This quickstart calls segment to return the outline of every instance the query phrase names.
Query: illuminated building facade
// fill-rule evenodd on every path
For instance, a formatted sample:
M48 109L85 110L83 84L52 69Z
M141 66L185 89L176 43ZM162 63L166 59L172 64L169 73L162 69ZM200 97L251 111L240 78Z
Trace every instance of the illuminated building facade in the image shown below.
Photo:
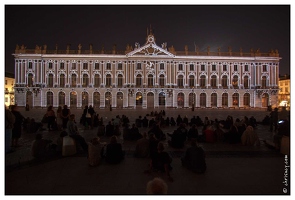
M278 93L279 57L278 51L271 51L267 53L262 53L258 50L245 53L240 48L240 52L232 52L230 47L227 52L221 52L219 47L218 52L211 52L209 46L206 52L199 52L198 47L192 53L186 45L183 51L176 51L173 46L168 48L166 43L156 45L154 34L148 30L146 42L142 47L138 42L133 46L127 45L126 51L117 51L116 46L110 51L102 50L94 50L91 44L87 50L82 50L82 46L78 45L78 50L70 50L70 45L64 50L59 50L57 45L55 50L48 50L46 45L40 46L30 50L23 46L17 46L15 52L15 80L16 100L19 107L28 104L32 107L46 107L50 105L57 106L66 104L71 108L80 108L86 105L92 105L96 108L154 108L187 108L191 107L202 108L261 108L270 105L276 106Z
M4 95L5 101L5 105L7 106L14 105L14 82L15 84L14 74L6 72L5 75L5 86L4 84L5 90L5 97Z
M279 78L279 91L278 96L279 106L288 107L290 106L290 85L290 76L287 76L287 75Z

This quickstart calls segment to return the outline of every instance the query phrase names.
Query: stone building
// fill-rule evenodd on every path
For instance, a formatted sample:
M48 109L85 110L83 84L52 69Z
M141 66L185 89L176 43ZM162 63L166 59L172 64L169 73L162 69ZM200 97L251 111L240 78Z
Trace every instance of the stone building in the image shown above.
M15 84L14 74L7 72L5 72L5 86L4 84L5 90L4 96L5 100L5 105L7 106L14 105L14 99L15 101L14 94L14 82Z
M244 53L241 48L239 52L232 52L230 46L227 52L221 52L219 47L216 52L211 52L209 46L206 52L200 52L197 47L194 51L188 51L188 46L184 46L184 51L177 51L173 46L167 47L166 43L157 46L155 36L151 31L147 31L147 37L144 46L137 43L133 46L127 45L125 51L117 51L115 44L112 50L108 51L103 48L99 50L94 50L91 44L87 50L83 50L80 44L77 50L71 50L69 44L65 50L60 50L56 44L55 50L48 50L46 45L42 46L37 46L33 49L28 49L23 45L17 46L14 54L15 60L15 96L18 106L45 107L51 105L55 107L65 104L72 108L80 108L86 105L92 105L96 108L159 108L186 108L190 107L203 108L265 108L269 105L277 106L279 66L280 57L277 50L262 54L259 49L255 51L251 49L250 53Z

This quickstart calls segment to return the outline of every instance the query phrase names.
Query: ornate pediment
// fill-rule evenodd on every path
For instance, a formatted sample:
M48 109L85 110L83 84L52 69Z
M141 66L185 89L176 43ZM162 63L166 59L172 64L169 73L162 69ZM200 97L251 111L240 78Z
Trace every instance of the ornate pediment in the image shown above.
M157 46L153 35L149 35L146 43L144 46L140 47L138 43L135 44L135 49L127 54L128 57L137 56L160 56L158 55L165 56L174 57L174 54L171 53L166 50L166 43L162 44L162 47Z

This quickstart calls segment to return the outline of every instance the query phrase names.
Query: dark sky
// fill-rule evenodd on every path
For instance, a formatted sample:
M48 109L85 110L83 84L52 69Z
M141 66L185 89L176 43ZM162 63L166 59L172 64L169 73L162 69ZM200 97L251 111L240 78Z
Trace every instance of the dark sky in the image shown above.
M124 50L127 44L134 45L138 41L142 46L145 42L147 26L152 25L158 46L167 41L168 48L172 45L179 51L183 51L186 44L192 52L194 49L194 43L204 52L209 45L211 51L217 52L217 47L221 47L221 51L227 51L230 45L233 51L239 51L240 47L246 52L250 52L250 48L256 49L260 48L260 52L268 52L272 49L278 49L282 59L280 63L280 74L290 74L290 5L277 5L273 6L265 5L258 6L242 5L229 6L221 5L184 5L170 6L166 5L158 6L147 5L135 6L119 5L113 6L86 5L66 6L58 5L44 5L40 6L32 5L5 5L5 71L14 72L14 60L13 55L16 44L24 45L29 49L34 49L36 45L47 45L47 49L54 50L57 43L59 48L65 50L67 44L71 44L71 50L77 50L80 42L83 49L89 49L89 44L93 44L93 50L99 50L103 44L106 50L110 50L115 43L118 50Z

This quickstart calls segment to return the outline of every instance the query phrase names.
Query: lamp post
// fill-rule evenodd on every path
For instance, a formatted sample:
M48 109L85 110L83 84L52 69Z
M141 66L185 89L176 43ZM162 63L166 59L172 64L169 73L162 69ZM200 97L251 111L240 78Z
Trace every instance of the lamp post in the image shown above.
M194 111L195 104L195 100L194 87L192 89L193 98L192 96L192 111Z

